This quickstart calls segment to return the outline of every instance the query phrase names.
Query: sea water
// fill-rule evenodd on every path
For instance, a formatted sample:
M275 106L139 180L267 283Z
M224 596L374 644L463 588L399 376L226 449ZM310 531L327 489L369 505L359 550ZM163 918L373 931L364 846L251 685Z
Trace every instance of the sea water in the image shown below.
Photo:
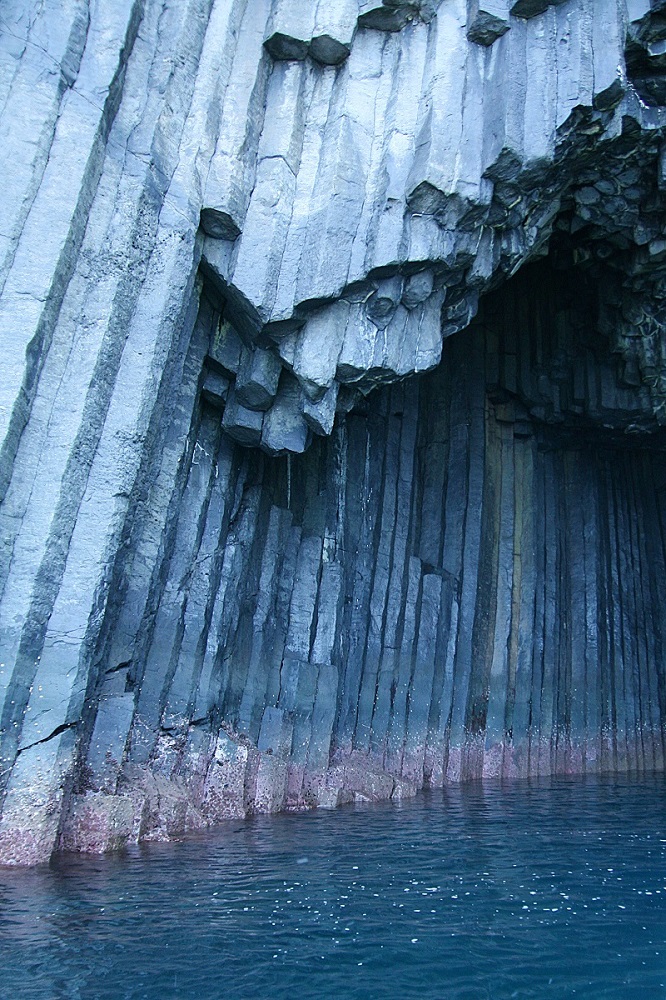
M666 778L659 776L611 778L592 777L463 785L425 794L400 805L380 804L238 821L180 843L152 844L104 857L63 855L50 865L23 871L0 871L0 995L4 999L241 1000L245 998L451 998L469 1000L539 997L666 998Z

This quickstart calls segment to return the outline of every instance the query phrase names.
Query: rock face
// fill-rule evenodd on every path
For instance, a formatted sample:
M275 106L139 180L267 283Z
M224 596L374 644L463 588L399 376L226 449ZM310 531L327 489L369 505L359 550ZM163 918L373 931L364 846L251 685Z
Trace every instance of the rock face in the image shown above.
M663 768L666 715L666 269L666 7L655 0L233 0L62 0L30 5L9 0L3 9L0 66L0 328L4 361L0 392L0 863L37 863L58 849L100 850L182 834L229 816L410 795L419 787L482 776Z

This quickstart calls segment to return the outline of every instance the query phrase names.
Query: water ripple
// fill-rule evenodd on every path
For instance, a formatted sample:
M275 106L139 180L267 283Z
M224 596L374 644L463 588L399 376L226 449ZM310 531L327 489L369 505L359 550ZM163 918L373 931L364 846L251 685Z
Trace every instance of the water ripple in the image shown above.
M425 1000L499 1000L538 997L648 998L666 996L666 787L663 775L636 779L578 778L464 786L426 794L399 807L383 804L296 816L260 817L239 826L237 821L182 844L147 845L113 858L62 857L46 869L0 872L0 996L25 1000L249 1000L256 998L421 998Z

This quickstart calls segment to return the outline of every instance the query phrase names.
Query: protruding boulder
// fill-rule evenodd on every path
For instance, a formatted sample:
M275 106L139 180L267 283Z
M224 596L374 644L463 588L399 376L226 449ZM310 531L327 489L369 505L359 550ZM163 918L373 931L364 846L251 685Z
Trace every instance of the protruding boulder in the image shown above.
M468 0L467 7L467 36L472 41L485 46L490 45L510 29L509 14L509 0Z
M209 351L209 356L214 363L228 373L235 375L238 371L244 347L236 329L226 320L221 320L214 332Z
M227 210L222 208L208 207L202 209L201 214L201 224L202 228L207 235L217 239L233 241L239 236L241 231L239 218L233 218L232 214Z
M228 396L230 385L230 379L226 376L215 370L209 369L205 375L201 390L203 398L212 405L219 409L223 409Z
M262 434L263 413L249 409L240 403L232 387L228 397L222 421L222 427L233 439L246 446L255 446L260 443Z
M402 296L402 301L405 306L410 309L425 301L432 293L434 278L432 270L425 270L412 275L406 280Z
M393 2L385 0L360 0L359 9L359 25L389 32L398 31L417 16L417 4L408 0Z
M241 404L249 409L264 411L269 409L275 398L282 368L280 361L270 350L259 348L244 350L235 385L236 397Z
M358 0L337 0L333 3L329 0L319 0L316 13L314 30L310 46L310 55L320 63L328 65L337 65L345 61L349 54L356 27L358 15Z
M315 313L309 318L297 337L293 363L293 370L307 396L314 401L320 400L334 380L337 363L344 339L350 312L350 306L348 302L341 300Z
M565 0L517 0L511 8L510 13L515 16L527 19L534 17L542 13L551 6L555 6L567 1Z
M330 434L334 423L339 386L337 382L333 382L323 396L316 402L303 395L302 406L304 419L310 428L318 435L326 436Z
M380 282L376 290L367 301L366 306L367 315L379 329L385 329L395 312L401 299L403 288L403 278L397 275Z
M303 60L307 55L314 28L314 4L300 0L272 0L272 7L264 44L275 60Z
M262 447L271 454L298 453L305 451L310 439L310 431L304 419L301 407L301 391L296 379L285 371L281 378L276 400L265 416L261 440Z

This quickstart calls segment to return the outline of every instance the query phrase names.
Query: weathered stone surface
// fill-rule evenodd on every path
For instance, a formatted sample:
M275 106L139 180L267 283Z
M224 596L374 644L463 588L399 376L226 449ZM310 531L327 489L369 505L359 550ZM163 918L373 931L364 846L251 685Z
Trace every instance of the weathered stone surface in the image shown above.
M0 419L0 863L45 861L55 849L108 850L142 839L166 839L231 816L412 794L416 788L474 776L664 767L664 427L666 423L665 56L662 5L640 0L318 0L125 0L112 4L9 5L0 42L0 337L4 359Z

